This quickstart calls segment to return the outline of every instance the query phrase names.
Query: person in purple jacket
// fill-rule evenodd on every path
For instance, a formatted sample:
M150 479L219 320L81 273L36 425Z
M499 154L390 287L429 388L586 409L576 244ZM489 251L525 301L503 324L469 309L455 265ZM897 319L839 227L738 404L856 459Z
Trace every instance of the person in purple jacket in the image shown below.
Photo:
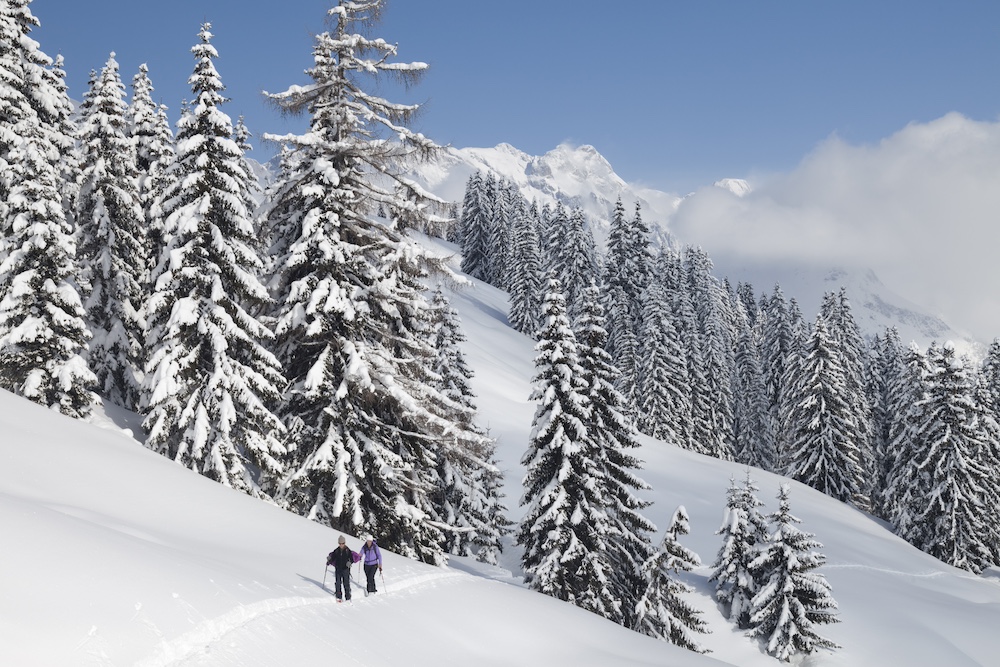
M367 582L366 596L377 592L375 581L375 570L382 571L382 556L379 548L372 535L369 534L364 537L365 543L360 550Z

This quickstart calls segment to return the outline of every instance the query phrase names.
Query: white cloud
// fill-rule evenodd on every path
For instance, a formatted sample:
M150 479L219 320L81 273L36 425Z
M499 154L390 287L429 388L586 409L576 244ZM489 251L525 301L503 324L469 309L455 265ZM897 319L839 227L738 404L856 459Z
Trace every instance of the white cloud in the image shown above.
M805 262L872 267L889 287L986 341L1000 334L1000 123L973 121L956 113L928 123L912 124L874 146L852 146L834 137L821 144L792 172L759 179L752 193L740 199L722 188L705 188L683 202L671 222L672 229L684 242L700 244L720 258L783 265Z

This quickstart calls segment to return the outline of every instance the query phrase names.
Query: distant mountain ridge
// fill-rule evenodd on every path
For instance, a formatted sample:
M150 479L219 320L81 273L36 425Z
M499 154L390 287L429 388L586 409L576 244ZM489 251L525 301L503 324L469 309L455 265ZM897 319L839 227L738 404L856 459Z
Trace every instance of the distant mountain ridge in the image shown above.
M467 179L476 171L489 172L516 185L528 200L582 208L587 215L597 243L601 247L606 241L610 216L617 199L621 199L630 215L636 202L640 203L643 219L653 231L653 243L684 243L686 239L674 237L669 221L685 199L698 196L697 192L682 196L628 183L616 174L612 166L593 146L562 144L541 156L531 156L506 142L491 148L446 148L436 160L419 167L412 176L429 191L447 201L461 203ZM923 347L933 341L953 340L961 351L977 356L984 349L981 343L960 332L926 309L901 297L883 284L872 270L801 264L793 268L727 260L725 265L717 262L716 275L729 278L734 285L739 281L752 283L757 292L770 293L777 282L787 297L796 299L807 323L815 317L824 292L846 288L858 324L866 336L884 333L887 327L896 325L904 342L915 341ZM712 184L739 197L752 193L751 185L744 179L726 178Z

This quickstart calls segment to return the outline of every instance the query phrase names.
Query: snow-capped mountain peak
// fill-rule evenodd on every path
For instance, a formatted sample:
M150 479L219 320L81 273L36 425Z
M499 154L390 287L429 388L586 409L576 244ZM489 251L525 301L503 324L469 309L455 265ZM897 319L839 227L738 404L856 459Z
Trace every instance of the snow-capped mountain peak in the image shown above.
M744 197L752 192L752 188L746 180L735 178L724 178L714 183L714 186L727 190L738 197Z

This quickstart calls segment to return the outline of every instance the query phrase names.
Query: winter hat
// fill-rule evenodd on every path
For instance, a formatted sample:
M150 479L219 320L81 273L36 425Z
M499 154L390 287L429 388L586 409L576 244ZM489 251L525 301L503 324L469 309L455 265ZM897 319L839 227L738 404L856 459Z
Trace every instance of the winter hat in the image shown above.
M373 542L374 540L373 536L370 534L366 534L362 539L366 542Z
M338 539L338 544L346 544L346 540L345 536L341 535Z

